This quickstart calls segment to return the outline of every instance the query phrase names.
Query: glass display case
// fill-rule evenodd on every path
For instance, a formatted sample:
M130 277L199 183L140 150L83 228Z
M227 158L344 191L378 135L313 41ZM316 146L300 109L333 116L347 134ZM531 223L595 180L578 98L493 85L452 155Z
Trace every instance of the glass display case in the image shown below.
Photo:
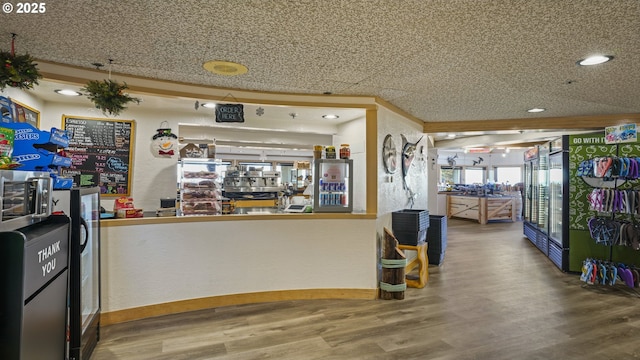
M178 198L179 200L178 215L182 216L189 215L218 215L222 213L222 187L221 178L216 170L221 163L219 160L203 158L187 158L178 160Z
M313 177L314 189L314 212L352 212L353 206L353 193L352 189L353 185L353 178L352 174L353 168L353 160L345 159L316 159L314 162L314 173Z

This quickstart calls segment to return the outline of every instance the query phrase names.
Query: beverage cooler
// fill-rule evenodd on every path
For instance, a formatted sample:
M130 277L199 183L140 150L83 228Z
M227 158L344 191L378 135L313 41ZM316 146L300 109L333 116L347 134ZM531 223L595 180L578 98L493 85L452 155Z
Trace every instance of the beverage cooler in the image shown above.
M569 262L568 260L569 250L569 159L568 136L564 136L551 143L551 151L549 157L548 173L549 205L548 231L549 247L548 256L554 264L564 271L569 271Z
M353 160L347 159L316 159L314 162L314 173L313 177L314 185L314 212L352 212L353 206Z
M536 146L525 153L524 176L524 186L525 195L523 200L524 212L524 235L541 251L548 256L548 174L549 144L542 146Z
M564 271L569 271L568 255L569 251L569 161L568 136L564 136L552 142L532 148L525 152L524 172L524 187L525 195L523 201L524 225L524 235L549 258L559 268Z
M69 313L68 319L69 325L69 332L68 355L69 360L84 360L89 359L100 337L100 219L100 189L95 187L53 191L53 198L54 210L62 212L71 218L70 266Z
M0 359L6 360L31 359L65 359L68 288L70 221L68 216L50 215L52 186L50 175L45 172L15 171L0 171L0 202L1 206L0 223L0 304Z

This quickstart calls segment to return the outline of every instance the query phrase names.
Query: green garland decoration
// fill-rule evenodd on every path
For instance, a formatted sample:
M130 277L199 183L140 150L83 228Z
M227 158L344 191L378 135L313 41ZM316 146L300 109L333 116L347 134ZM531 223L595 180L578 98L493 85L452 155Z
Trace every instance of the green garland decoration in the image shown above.
M123 91L129 88L126 83L120 84L110 79L101 81L93 80L88 82L80 91L87 93L87 97L95 104L96 108L100 109L104 114L108 113L114 116L119 115L122 110L126 109L125 105L131 102L140 103L141 100L130 96Z
M33 58L29 54L21 55L13 55L10 52L2 51L0 53L0 90L4 90L8 86L18 88L24 90L31 89L38 84L38 79L42 78L42 76L39 72Z

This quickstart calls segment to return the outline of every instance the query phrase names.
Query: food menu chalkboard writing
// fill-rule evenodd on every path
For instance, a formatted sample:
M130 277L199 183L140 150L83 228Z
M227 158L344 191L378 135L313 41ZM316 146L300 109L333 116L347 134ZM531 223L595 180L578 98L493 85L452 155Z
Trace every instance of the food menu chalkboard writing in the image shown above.
M67 132L69 139L69 146L66 150L73 163L69 168L62 170L62 175L73 177L75 186L99 186L103 195L122 196L130 196L131 188L132 144L134 137L134 120L117 120L68 116L63 115L63 127Z

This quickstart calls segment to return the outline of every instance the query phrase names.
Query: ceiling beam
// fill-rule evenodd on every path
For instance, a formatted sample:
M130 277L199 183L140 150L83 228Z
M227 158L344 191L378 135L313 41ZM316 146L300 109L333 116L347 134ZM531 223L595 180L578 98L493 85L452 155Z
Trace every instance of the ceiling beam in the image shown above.
M608 126L612 126L629 123L636 123L640 122L640 114L634 114L593 115L587 116L563 117L532 118L493 120L455 121L433 122L425 122L423 128L425 133L477 131L518 130L537 130L560 129L566 130L573 129L602 129Z

